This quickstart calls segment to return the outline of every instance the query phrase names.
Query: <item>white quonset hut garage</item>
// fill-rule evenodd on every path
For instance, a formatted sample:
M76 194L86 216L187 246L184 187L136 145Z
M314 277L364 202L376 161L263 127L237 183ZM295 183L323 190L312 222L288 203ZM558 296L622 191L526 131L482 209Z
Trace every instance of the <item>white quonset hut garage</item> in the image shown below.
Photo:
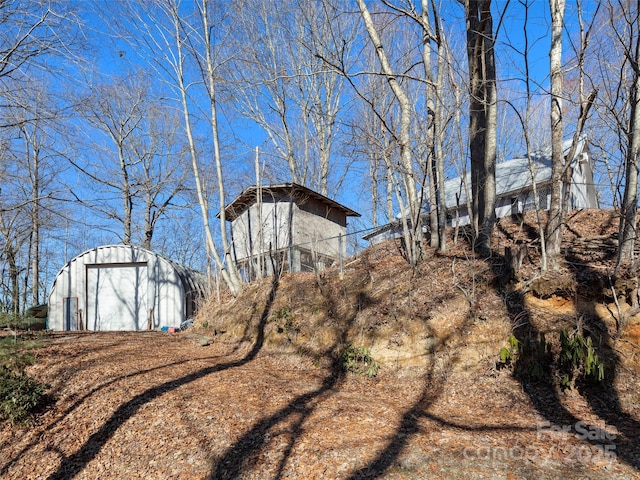
M156 329L163 327L178 327L195 313L196 301L205 293L206 279L203 275L171 261L159 255L139 247L124 245L112 245L98 247L80 254L65 265L55 278L49 298L48 328L54 330L132 331Z

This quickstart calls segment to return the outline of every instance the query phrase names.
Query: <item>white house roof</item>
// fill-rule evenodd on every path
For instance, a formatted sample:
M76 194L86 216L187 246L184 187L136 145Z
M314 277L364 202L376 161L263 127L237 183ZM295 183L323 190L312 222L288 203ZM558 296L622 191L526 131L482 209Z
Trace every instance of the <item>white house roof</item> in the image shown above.
M550 148L544 151L534 153L531 158L531 163L526 156L509 160L496 165L496 197L501 197L532 186L532 177L535 178L536 184L540 184L550 181L552 164ZM459 195L459 204L463 206L467 201L465 189L461 176L445 181L445 204L448 209L456 207L456 195ZM586 139L581 137L577 146L575 155L573 160L581 153ZM566 156L571 148L572 139L563 141L563 149ZM466 174L467 187L471 190L471 182L470 173Z

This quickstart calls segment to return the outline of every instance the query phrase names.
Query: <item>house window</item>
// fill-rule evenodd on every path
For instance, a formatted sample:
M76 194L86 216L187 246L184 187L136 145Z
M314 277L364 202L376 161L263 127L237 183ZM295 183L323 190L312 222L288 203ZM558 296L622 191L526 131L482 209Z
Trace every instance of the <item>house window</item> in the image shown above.
M512 215L516 215L520 213L519 208L519 203L518 198L511 198L511 213Z
M539 202L539 206L541 210L547 210L548 208L548 201L547 203L549 193L548 188L543 188L539 190L538 189Z
M309 250L300 248L299 250L300 254L300 271L307 272L321 271L335 263L336 259L335 259L323 254Z
M523 199L522 206L522 212L529 211L535 211L535 204L533 192L529 192ZM543 188L537 191L538 201L538 205L541 210L547 210L548 208L547 195L548 197L548 188Z

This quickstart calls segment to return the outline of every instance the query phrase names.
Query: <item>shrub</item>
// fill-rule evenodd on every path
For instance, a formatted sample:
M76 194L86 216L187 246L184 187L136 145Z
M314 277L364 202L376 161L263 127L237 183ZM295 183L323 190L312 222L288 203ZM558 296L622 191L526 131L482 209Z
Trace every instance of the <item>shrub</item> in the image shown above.
M376 376L379 369L379 364L372 357L369 349L365 347L348 344L341 352L338 361L339 367L345 372L351 372L359 375L364 374L370 377Z
M21 330L44 330L46 327L46 319L27 316L9 314L3 313L5 314L0 313L0 327L6 327Z
M604 365L597 354L590 336L585 337L577 331L570 335L564 328L560 333L560 344L561 348L559 362L562 386L566 388L572 388L575 384L576 379L581 378L597 382L601 382L604 378Z
M525 337L523 341L519 341L513 334L509 337L507 346L501 348L499 355L498 368L513 367L518 363L518 372L527 376L533 380L540 380L551 370L560 380L562 388L573 388L577 379L581 379L598 383L604 379L605 374L604 365L597 353L590 336L585 337L578 331L570 334L564 328L559 334L559 346L553 349L551 343L547 341L543 333L540 333L538 338L532 337Z
M32 416L46 401L45 393L48 387L32 378L25 371L26 367L35 363L35 356L29 351L37 348L40 344L39 338L29 335L17 335L8 337L0 338L0 421L8 421L12 423L28 422Z
M545 335L541 332L537 338L528 336L521 342L512 334L507 341L509 345L504 347L500 350L499 357L498 368L513 367L517 361L519 363L520 371L524 371L534 380L539 380L543 378L548 368L552 361L551 356L551 345L546 339Z
M0 366L0 421L8 421L12 423L27 422L32 416L45 402L47 386L29 377L23 370L19 371L15 371L6 366Z

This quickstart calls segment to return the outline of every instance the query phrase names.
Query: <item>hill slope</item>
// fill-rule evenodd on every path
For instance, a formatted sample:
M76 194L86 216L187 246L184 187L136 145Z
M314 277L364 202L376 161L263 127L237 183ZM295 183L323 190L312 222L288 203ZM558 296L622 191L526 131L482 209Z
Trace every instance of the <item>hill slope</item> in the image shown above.
M561 442L581 441L580 421L592 426L591 441L572 447L562 444L557 449L588 454L591 460L608 460L608 449L624 464L640 469L640 445L635 437L640 431L638 421L638 348L640 344L640 327L637 316L632 315L631 296L637 294L637 280L626 271L627 277L613 278L617 221L614 212L590 210L571 212L564 238L565 268L557 273L539 276L539 247L535 215L500 220L494 242L494 258L476 259L459 231L457 242L450 231L449 252L443 255L428 250L425 260L414 270L407 265L398 244L391 242L365 250L347 263L343 274L334 269L316 274L283 275L277 284L271 278L250 286L240 298L208 308L196 323L201 329L204 324L216 341L258 342L265 350L297 354L331 366L348 344L366 348L381 365L381 372L394 376L408 371L417 372L423 385L422 396L430 398L425 407L415 405L412 415L429 417L431 411L446 424L486 434L504 429L499 436L506 445L531 445L530 432L542 437L536 425L557 425L573 434L561 436ZM599 383L586 374L583 359L568 366L560 358L568 353L560 338L563 331L576 341L589 338L605 377ZM521 413L523 407L529 420L512 419L512 427L504 427L512 410ZM502 346L511 352L504 363L498 362ZM512 259L503 253L521 254L514 273ZM589 354L586 347L575 355ZM605 443L615 435L616 443Z

